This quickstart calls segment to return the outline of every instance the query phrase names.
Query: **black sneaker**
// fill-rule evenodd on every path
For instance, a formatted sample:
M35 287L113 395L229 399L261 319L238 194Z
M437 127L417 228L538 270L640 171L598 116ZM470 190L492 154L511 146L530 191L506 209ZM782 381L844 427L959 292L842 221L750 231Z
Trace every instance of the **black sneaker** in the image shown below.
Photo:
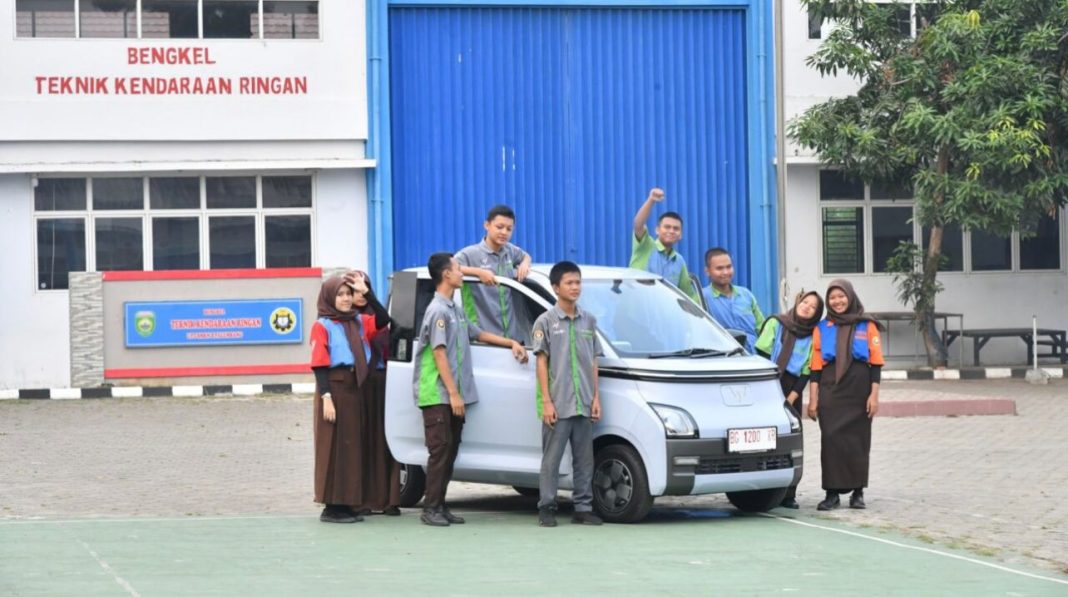
M780 507L791 509L799 509L799 504L795 498L786 498L781 502Z
M547 508L539 509L538 516L538 524L542 527L556 527L557 523L554 510Z
M465 519L452 513L447 506L443 506L441 509L443 515L447 519L450 524L465 524Z
M421 523L431 526L446 527L451 524L440 509L424 509L424 510L420 517Z
M853 509L866 509L866 506L863 495L863 491L858 489L853 492L850 498L849 507Z
M817 509L820 511L827 511L835 509L840 506L840 496L836 493L828 492L826 498L818 504Z
M327 505L324 509L320 516L320 521L328 523L355 523L360 519L348 510L342 507L337 506Z
M383 510L382 514L388 516L401 516L401 509L397 506L390 506Z
M591 511L576 511L573 515L571 522L574 524L597 525L603 525L603 520Z

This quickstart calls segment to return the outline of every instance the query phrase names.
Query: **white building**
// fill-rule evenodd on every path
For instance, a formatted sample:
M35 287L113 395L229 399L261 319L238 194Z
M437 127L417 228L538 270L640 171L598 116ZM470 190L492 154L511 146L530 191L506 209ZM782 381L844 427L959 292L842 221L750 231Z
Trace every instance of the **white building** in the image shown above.
M786 241L780 252L781 265L791 294L802 288L823 290L832 279L842 277L852 280L868 311L906 311L897 299L892 277L884 272L886 259L901 240L923 241L923 231L913 222L911 193L890 188L871 187L846 182L834 172L823 169L814 153L787 139L786 160L786 188L781 235ZM937 299L937 311L963 314L965 329L1031 327L1031 314L1037 314L1040 328L1068 329L1068 276L1066 270L1064 210L1057 217L1046 219L1035 238L1021 239L1017 233L1003 239L981 232L947 228L943 248L951 263L938 277L946 288ZM830 97L852 94L859 86L846 76L824 77L804 63L834 25L824 23L822 31L813 26L799 0L784 1L783 97L786 122ZM1023 364L1026 351L1020 339L994 339L982 352L983 364ZM908 353L914 350L912 334L905 323L891 324L894 331L892 353ZM901 3L902 24L915 34L917 5ZM972 340L965 340L964 364L971 365ZM950 364L957 365L958 345L950 346ZM957 329L957 319L949 319L949 329Z
M3 281L6 318L0 342L0 388L63 387L70 385L67 271L156 270L367 265L366 171L375 162L366 158L367 119L365 3L311 0L7 0L0 3L0 209L5 227L0 239L0 277Z

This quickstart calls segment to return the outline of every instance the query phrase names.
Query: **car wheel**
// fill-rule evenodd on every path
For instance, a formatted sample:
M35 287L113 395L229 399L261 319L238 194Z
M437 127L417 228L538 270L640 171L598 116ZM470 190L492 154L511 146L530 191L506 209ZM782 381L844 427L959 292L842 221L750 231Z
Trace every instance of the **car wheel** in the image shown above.
M400 464L400 507L414 507L423 497L425 490L426 477L422 467L415 465Z
M765 512L780 505L786 494L788 488L779 488L734 492L728 492L726 495L731 504L740 510L747 512Z
M536 498L540 496L540 492L538 488L521 487L517 486L513 486L513 488L519 495L527 497L534 497Z
M646 471L639 455L631 446L615 444L604 447L595 454L595 460L593 482L593 501L596 512L605 520L610 522L627 523L637 522L645 518L652 506L653 499L650 494Z

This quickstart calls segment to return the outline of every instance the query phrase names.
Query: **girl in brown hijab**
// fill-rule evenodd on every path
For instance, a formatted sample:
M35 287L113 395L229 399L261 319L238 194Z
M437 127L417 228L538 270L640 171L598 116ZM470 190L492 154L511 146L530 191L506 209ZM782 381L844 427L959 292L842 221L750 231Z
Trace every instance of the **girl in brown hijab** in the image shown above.
M326 505L319 519L324 522L349 523L363 520L358 511L363 508L363 464L362 460L363 406L369 386L367 382L370 348L364 340L362 320L353 306L353 289L342 277L332 277L322 283L317 305L319 318L312 327L310 338L312 351L311 366L316 376L316 391L314 399L315 501Z
M801 397L810 377L810 365L813 349L813 332L823 315L823 300L816 291L799 293L791 310L768 318L762 326L755 347L757 352L776 363L778 369L781 388L787 403L797 416L799 424L802 417L798 412L801 406ZM780 506L797 510L796 488L799 477L788 489Z
M839 278L829 284L826 301L829 315L815 329L813 335L812 383L808 411L809 417L820 422L821 446L822 484L827 496L818 506L818 510L830 510L840 506L839 494L851 492L850 508L865 509L863 491L868 482L872 419L877 414L881 367L884 363L881 345L879 324L867 315L850 282Z
M352 282L355 290L353 301L354 307L361 315L365 340L371 348L369 368L367 399L363 403L363 417L364 431L362 445L363 463L364 513L377 512L392 516L400 515L400 465L393 457L386 440L384 419L385 411L386 366L389 349L389 327L391 320L387 310L376 297L366 273L358 270L346 274L346 280Z

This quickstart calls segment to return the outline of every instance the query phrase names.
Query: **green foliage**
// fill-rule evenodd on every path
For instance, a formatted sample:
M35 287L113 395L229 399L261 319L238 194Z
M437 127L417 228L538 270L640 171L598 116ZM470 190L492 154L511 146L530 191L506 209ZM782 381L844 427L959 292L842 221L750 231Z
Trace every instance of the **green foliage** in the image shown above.
M907 242L901 242L887 261L886 271L892 274L898 289L898 299L906 306L911 306L918 312L933 311L937 294L943 290L943 285L933 276L926 276L924 270L927 254L922 248L913 243ZM941 265L945 265L948 261L947 256L941 255L939 260Z
M855 96L835 98L815 106L791 124L789 133L804 145L817 149L822 160L864 180L911 180L915 190L917 217L925 228L952 223L1005 235L1014 228L1031 229L1040 216L1065 204L1068 193L1068 4L1063 0L952 0L917 6L928 22L914 38L902 34L899 5L879 5L857 0L802 0L806 7L834 23L834 29L807 64L824 74L844 73L862 82Z

